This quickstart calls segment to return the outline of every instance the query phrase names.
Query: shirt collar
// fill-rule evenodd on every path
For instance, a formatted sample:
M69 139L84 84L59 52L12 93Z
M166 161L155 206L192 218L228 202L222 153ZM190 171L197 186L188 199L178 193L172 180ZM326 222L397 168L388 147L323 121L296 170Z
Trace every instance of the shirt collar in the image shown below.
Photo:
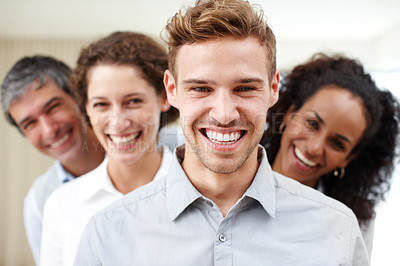
M116 189L112 182L110 177L109 177L107 168L108 166L108 156L105 156L105 158L101 164L97 168L81 177L87 176L86 181L82 183L82 187L81 192L79 196L82 201L88 200L101 191L106 191L110 193L115 194L122 195L122 193ZM166 146L160 147L163 151L162 161L160 167L155 175L153 180L158 179L165 175L170 165L168 161L171 161L172 154Z
M65 170L61 164L60 161L57 160L55 163L55 167L59 181L63 183L69 182L75 178L72 174Z
M184 145L183 145L175 149L175 155L172 161L169 173L166 179L166 195L168 211L171 221L176 219L186 208L199 198L204 198L195 188L189 180L181 166L184 155ZM267 160L266 152L262 146L258 146L258 159L260 164L254 179L252 183L244 195L243 198L247 196L254 199L259 202L267 213L274 218L276 210L276 204L275 179L271 168Z
M182 162L184 155L184 145L176 148L171 164L168 175L166 177L166 196L168 212L170 217L171 221L175 220L185 209L197 199L203 196L195 189L195 188L187 177L185 173L180 164Z
M162 151L163 154L161 163L160 167L157 172L153 179L153 181L161 178L167 174L170 166L170 163L172 160L173 155L172 154L168 147L164 145L163 145L159 147Z
M82 201L88 200L101 191L107 191L111 193L117 193L121 194L114 186L108 174L107 168L108 164L108 158L109 157L105 156L104 160L98 167L82 176L81 177L83 182L81 184L80 192L78 196Z
M258 150L258 155L259 167L254 178L252 183L244 195L245 196L250 197L254 199L260 203L264 209L271 217L275 218L276 208L276 184L274 174L268 161L266 152L264 148L259 145Z

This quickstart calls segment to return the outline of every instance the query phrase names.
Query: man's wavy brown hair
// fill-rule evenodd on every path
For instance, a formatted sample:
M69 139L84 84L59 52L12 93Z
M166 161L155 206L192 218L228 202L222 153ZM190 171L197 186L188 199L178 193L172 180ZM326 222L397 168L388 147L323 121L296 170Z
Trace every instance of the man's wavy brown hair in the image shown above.
M248 1L238 0L197 0L195 6L187 9L185 13L181 10L172 17L165 28L166 34L164 38L169 48L169 53L168 57L169 69L176 79L177 75L175 68L176 59L179 48L183 45L220 37L235 37L240 38L253 37L260 41L267 49L267 61L269 72L268 74L270 82L275 74L276 68L276 41L273 33L267 23L262 10L256 6L252 6Z

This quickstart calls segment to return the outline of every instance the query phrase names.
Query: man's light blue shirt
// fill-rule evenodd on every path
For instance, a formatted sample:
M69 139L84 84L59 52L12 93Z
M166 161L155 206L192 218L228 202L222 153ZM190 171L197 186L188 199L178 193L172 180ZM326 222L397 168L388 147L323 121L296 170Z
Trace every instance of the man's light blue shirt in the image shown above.
M59 161L56 161L46 172L35 180L27 195L24 200L24 223L27 239L29 244L36 264L39 265L42 228L42 221L44 204L51 193L64 183L73 179L74 177L64 169Z
M263 148L259 147L259 167L252 184L224 218L215 203L201 195L190 182L180 164L185 150L181 146L177 151L167 176L140 188L96 214L87 225L79 246L74 265L195 265L303 265L369 265L368 255L355 216L349 208L315 190L272 171Z

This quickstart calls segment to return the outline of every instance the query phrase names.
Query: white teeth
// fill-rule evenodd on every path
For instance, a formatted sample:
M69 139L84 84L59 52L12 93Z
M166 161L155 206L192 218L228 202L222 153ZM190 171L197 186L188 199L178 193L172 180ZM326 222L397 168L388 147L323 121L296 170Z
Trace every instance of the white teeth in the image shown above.
M228 134L224 134L223 141L225 141L225 142L230 140L230 135Z
M127 145L133 142L134 142L135 138L140 134L138 133L134 133L136 134L133 134L125 136L122 137L109 135L112 142L116 144L117 145Z
M223 141L223 134L221 133L217 133L217 141Z
M224 134L222 133L210 130L206 130L206 136L213 142L219 144L224 144L226 145L231 144L237 141L241 136L240 132L233 132L229 134L229 133Z
M57 148L61 146L61 145L65 143L65 142L69 137L72 134L69 132L67 133L59 140L55 142L50 145L51 148Z
M296 156L299 158L301 162L310 167L314 167L318 164L312 161L307 159L296 146L294 150Z
M214 131L213 130L211 135L213 136L207 136L211 139L217 139L217 132ZM211 131L206 131L209 132Z

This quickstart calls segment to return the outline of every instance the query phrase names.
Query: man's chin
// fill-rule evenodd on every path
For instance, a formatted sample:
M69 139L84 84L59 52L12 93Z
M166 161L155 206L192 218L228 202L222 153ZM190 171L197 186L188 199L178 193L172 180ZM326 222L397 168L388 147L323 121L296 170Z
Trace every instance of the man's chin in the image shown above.
M217 174L231 174L239 170L243 165L246 160L246 158L240 158L230 157L228 158L223 156L217 155L212 156L211 154L208 154L204 155L197 156L198 158L206 169Z
M49 155L57 160L58 160L63 164L67 164L75 161L79 159L80 157L79 155L81 154L82 150L78 148L75 148L75 149L71 147L71 148L67 150L62 152L63 153L54 154L54 156Z
M238 171L239 170L241 166L237 167L233 166L228 167L220 166L208 166L204 164L203 164L208 170L214 173L219 174L231 174Z

